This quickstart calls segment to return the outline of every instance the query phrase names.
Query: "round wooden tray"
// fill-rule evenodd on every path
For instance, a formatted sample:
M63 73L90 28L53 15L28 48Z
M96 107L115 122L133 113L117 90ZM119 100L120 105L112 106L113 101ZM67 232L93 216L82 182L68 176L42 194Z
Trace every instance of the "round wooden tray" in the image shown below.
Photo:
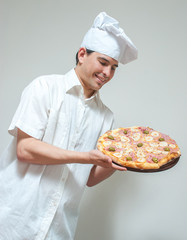
M132 171L137 172L147 173L158 172L167 170L175 166L178 162L180 157L177 158L172 160L166 164L162 166L158 169L138 169L134 168L126 167L128 171ZM118 165L120 164L114 163Z

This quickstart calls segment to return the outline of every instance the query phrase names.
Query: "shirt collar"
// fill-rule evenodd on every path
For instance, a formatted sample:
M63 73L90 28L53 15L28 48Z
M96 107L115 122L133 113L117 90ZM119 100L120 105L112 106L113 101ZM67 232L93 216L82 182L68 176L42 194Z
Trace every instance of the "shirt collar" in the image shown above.
M71 69L66 75L67 79L66 84L66 93L70 92L71 90L72 89L76 87L77 87L81 90L80 91L83 99L84 97L84 91L82 86L74 69ZM95 91L95 93L89 98L84 100L87 101L88 101L98 96L99 96L99 91Z
M66 80L67 78L66 85L66 93L68 92L73 88L77 86L80 86L81 88L81 84L78 78L74 69L71 69L66 75Z

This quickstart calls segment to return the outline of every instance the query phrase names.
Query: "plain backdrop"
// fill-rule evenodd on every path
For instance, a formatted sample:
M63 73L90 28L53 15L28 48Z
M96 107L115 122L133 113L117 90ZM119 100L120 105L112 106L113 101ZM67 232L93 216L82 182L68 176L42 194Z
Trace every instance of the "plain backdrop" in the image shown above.
M115 127L125 127L137 125L150 127L167 134L176 140L181 149L182 155L178 164L171 169L164 172L154 173L117 172L110 178L95 187L86 189L81 205L81 211L76 233L75 240L187 240L187 158L186 140L187 132L187 54L187 0L117 0L113 1L99 0L92 1L34 0L0 0L0 132L0 153L6 146L10 140L7 130L19 102L21 93L26 85L36 77L45 74L63 74L75 66L75 55L87 30L91 27L94 19L99 12L104 11L118 20L121 26L133 41L139 50L139 56L137 60L124 66L120 65L113 80L101 89L101 97L104 102L115 114Z

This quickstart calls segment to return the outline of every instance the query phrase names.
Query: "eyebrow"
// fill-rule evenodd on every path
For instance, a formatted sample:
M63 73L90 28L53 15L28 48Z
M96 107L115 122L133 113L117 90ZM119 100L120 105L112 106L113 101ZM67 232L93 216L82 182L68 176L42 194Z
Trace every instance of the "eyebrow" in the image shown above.
M109 63L111 62L107 59L103 57L99 57L97 58L105 61ZM118 67L118 64L114 64L113 66Z

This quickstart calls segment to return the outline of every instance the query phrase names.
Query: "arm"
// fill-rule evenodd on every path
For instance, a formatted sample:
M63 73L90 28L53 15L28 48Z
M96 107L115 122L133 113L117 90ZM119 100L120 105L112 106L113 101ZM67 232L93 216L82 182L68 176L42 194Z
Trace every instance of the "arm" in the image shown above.
M93 150L89 152L79 152L67 150L62 149L47 143L41 141L30 136L24 132L19 129L18 128L17 137L17 154L18 160L29 163L36 164L48 165L55 164L80 163L87 164L92 164L100 166L103 168L111 168L112 164L111 159L107 156L106 156L97 150ZM92 174L94 179L95 175L93 174Z
M30 136L24 132L19 129L18 128L17 139L17 154L18 160L29 163L36 164L48 165L55 164L78 163L76 162L83 163L89 163L89 157L88 153L70 151L68 150L64 150L47 143L41 141Z
M116 170L122 171L126 171L127 169L124 167L119 166L113 163L111 159L109 158L110 165L108 167L104 167L96 165L93 166L90 172L90 174L87 182L87 186L90 187L94 186L104 180L111 176Z

